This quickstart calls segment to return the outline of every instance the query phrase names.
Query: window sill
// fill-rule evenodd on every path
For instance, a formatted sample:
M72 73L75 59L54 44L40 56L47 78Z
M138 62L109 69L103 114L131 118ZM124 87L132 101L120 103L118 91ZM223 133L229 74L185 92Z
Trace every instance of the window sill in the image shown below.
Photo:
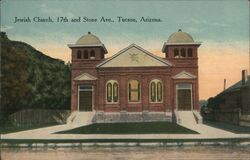
M163 104L163 101L159 102L148 102L151 104Z
M119 102L106 102L107 105L115 105L119 104Z

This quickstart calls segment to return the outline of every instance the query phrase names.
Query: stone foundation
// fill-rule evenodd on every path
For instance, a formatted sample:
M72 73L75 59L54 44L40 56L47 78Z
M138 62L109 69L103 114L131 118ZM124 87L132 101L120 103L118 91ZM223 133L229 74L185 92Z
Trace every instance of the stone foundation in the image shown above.
M128 112L124 111L112 113L108 113L102 112L99 111L98 113L97 111L92 121L94 123L107 123L126 122L148 122L159 121L163 121L172 122L172 112L150 112L146 111L142 112Z

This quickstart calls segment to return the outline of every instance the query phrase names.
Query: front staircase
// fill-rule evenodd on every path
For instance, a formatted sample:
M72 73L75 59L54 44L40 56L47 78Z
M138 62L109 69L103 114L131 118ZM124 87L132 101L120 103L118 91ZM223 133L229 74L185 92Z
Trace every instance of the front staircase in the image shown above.
M93 120L94 115L95 117L95 112L79 112L75 111L74 113L73 111L67 120L67 124L72 125L80 126L85 125L92 124Z
M196 111L177 111L176 109L175 114L176 122L179 124L188 125L186 126L194 125L202 123L202 118L198 111L194 110Z

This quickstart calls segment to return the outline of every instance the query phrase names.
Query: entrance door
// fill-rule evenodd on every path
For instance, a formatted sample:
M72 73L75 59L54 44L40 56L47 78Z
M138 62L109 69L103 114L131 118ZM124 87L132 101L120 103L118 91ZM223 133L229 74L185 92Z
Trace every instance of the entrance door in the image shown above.
M93 87L90 85L80 85L78 88L78 110L81 111L92 111L93 101Z
M176 90L177 88L177 106L178 110L192 110L192 85L190 84L178 84Z

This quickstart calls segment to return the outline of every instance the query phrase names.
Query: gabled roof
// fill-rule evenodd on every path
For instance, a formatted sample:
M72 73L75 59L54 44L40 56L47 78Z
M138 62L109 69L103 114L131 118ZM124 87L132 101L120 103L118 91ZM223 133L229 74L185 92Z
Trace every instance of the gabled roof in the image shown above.
M139 46L135 44L131 44L131 45L125 48L117 53L111 57L107 59L98 65L96 66L99 67L140 67L144 67L151 66L149 67L160 66L171 66L173 65L169 62L168 61L156 56L149 52L145 50Z
M80 75L73 79L76 80L96 80L97 78L93 76L88 73L84 73Z
M196 77L196 76L188 72L184 71L181 72L172 77L174 79L195 79Z
M221 94L232 92L239 90L243 87L244 87L248 86L250 82L249 77L248 80L244 83L246 84L242 84L242 80L239 81L234 84L220 93Z

